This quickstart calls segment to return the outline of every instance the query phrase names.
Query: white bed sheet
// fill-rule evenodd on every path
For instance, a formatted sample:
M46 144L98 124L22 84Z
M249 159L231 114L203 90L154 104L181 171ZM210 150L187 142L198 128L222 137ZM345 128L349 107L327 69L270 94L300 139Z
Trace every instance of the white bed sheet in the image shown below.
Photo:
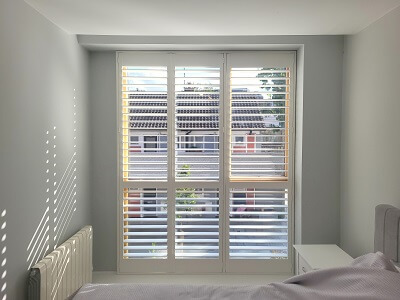
M400 274L389 260L381 253L372 253L355 259L353 263L346 267L320 270L293 277L282 283L274 283L261 286L224 286L194 285L190 286L184 285L118 284L89 284L84 286L73 299L78 300L180 300L204 300L208 299L219 300L225 299L230 300L263 300L267 299L286 300L311 300L315 299L350 300L400 300Z

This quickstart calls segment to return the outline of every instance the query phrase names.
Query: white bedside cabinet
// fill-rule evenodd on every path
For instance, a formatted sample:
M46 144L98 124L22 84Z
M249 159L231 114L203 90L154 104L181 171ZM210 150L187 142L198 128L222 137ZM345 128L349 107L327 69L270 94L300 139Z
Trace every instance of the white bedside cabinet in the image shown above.
M352 262L353 258L336 245L330 244L324 244L322 245L294 245L295 250L296 266L296 275L304 274L310 271L315 270L326 268L330 268L346 266Z

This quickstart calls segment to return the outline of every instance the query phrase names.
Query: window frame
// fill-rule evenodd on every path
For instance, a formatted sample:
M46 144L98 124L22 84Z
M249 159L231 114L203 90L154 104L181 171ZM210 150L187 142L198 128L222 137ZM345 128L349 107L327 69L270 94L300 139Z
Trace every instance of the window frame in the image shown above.
M117 211L118 227L118 239L117 270L119 274L152 273L265 273L288 273L292 271L294 258L292 248L294 237L294 183L295 119L296 59L296 51L226 51L222 53L218 51L195 52L191 51L162 52L148 51L117 51L116 56L117 111L118 187ZM168 145L173 145L168 148L168 164L172 164L172 168L168 167L168 180L157 182L159 188L167 188L168 199L175 199L176 188L184 187L205 188L218 188L220 197L220 256L218 260L222 267L215 268L215 263L207 263L203 260L190 260L190 266L194 271L187 272L188 260L178 260L173 258L174 252L174 247L168 247L168 259L163 260L145 261L136 260L133 264L122 258L123 233L122 224L123 209L121 204L123 185L121 155L122 125L121 114L122 110L121 71L121 56L126 66L129 61L131 65L156 66L167 65L168 99L168 116L167 141ZM229 259L229 202L221 200L229 198L230 189L247 188L251 182L251 187L257 188L265 187L266 182L254 180L242 181L231 180L229 170L228 156L230 152L229 146L232 139L231 135L225 132L229 130L230 114L230 94L229 90L230 56L245 55L249 57L256 57L256 61L260 65L259 58L271 54L280 61L289 54L293 57L291 68L291 73L289 121L289 160L288 181L268 180L268 188L281 188L285 187L289 189L288 215L288 255L287 264L283 264L280 260L268 260L268 269L266 270L264 264L260 264L260 260L235 260ZM220 149L220 176L218 181L179 181L175 180L174 164L176 147L175 138L175 111L173 111L175 103L175 89L170 87L175 86L175 64L171 54L182 58L182 60L191 61L190 57L219 54L223 57L220 80L220 113L219 139L223 145ZM168 226L172 226L168 233L169 245L174 243L175 228L173 224L175 220L175 205L170 205L167 209L169 217ZM153 182L143 182L139 183L141 188L154 187ZM229 261L234 261L230 264L223 263ZM199 61L196 57L192 61ZM174 184L169 183L174 179ZM155 142L159 145L159 139Z

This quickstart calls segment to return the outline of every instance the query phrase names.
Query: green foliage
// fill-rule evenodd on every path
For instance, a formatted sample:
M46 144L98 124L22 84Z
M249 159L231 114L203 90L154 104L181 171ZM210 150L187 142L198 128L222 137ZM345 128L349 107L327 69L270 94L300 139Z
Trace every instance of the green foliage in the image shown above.
M178 188L176 194L177 202L177 204L182 205L194 205L198 202L194 198L198 198L198 196L195 192L195 188ZM183 171L178 172L177 176L182 177L189 177L191 173L190 170L190 165L183 165L182 167ZM193 207L186 207L182 208L177 209L180 211L193 211ZM182 218L182 215L177 215L177 218Z
M182 166L182 168L183 170L177 173L177 177L189 177L191 174L190 169L190 165L185 164L185 165Z
M280 73L262 73L262 70L257 76L257 78L266 78L259 80L265 85L272 83L278 85L286 85L286 80L281 78L286 78L286 72ZM280 114L275 117L279 122L279 127L284 129L285 125L285 108L278 108L284 106L285 106L284 101L279 102L273 102L273 107L266 109L265 107L262 111L262 113L269 114ZM261 88L271 92L286 92L286 87L270 87L266 86ZM285 100L285 95L279 94L273 94L271 99L280 99ZM263 70L278 70L280 69L274 68L263 68ZM280 79L272 79L274 78L278 78Z
M153 249L149 250L149 253L157 253L157 250L156 249ZM157 246L157 243L153 242L152 241L152 245L153 247Z

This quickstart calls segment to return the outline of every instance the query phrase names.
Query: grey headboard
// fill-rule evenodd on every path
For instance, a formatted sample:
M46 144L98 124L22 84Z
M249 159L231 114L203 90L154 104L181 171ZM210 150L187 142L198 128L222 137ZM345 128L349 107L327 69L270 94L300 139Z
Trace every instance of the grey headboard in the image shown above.
M389 258L395 262L400 262L400 209L394 207L390 205L383 204L379 205L375 209L375 229L374 248L375 252L379 251L385 254Z

